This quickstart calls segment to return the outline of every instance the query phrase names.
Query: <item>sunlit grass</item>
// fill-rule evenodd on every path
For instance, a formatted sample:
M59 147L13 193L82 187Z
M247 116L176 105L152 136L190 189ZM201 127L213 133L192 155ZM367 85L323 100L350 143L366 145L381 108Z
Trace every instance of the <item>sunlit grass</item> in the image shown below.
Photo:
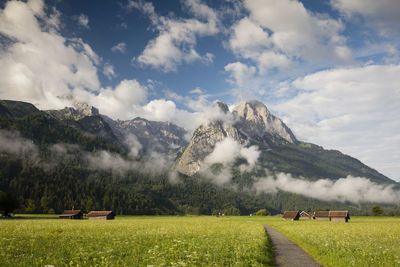
M46 265L63 266L198 266L259 266L271 264L272 260L271 250L263 228L259 222L244 218L186 217L124 217L118 216L116 220L104 221L45 219L28 219L0 220L0 227L2 231L0 238L0 257L2 266L42 266Z
M325 266L400 266L400 218L396 217L352 217L349 223L339 223L319 221L283 221L282 219L271 217L262 221L267 224L273 227L296 243L321 263Z

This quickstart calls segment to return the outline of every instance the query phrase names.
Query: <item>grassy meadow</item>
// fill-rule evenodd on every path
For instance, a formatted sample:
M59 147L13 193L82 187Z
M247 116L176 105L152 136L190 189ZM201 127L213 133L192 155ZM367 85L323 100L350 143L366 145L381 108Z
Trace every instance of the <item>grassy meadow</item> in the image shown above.
M158 216L117 216L115 220L107 221L72 220L60 220L53 216L25 216L20 219L0 219L0 252L1 266L43 266L47 265L62 266L269 266L273 264L272 248L262 226L263 223L270 225L296 243L324 266L400 266L400 217L352 217L349 223L339 223L315 221L285 221L278 217L227 217L219 218L207 216L168 217Z
M283 221L282 219L270 217L264 222L273 227L290 239L296 243L324 266L400 266L400 217L352 217L349 223L338 223L322 221Z
M117 216L115 220L105 221L81 220L62 220L45 216L37 218L32 217L25 219L0 220L0 227L2 234L0 238L0 252L1 266L43 266L47 265L62 266L263 266L272 264L272 251L261 223L244 218L225 217L221 218L204 216L198 217L145 217Z

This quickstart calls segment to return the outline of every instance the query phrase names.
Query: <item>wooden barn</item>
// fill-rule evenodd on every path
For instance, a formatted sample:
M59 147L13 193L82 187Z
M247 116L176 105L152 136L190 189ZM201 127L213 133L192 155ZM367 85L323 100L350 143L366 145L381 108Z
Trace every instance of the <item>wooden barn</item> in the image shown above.
M308 213L306 211L302 211L300 214L300 218L298 219L303 220L311 220L312 218L312 216Z
M330 221L329 211L316 211L315 213L314 211L313 217L315 220L320 221Z
M298 211L285 211L282 217L283 219L288 220L299 220L300 214Z
M347 211L330 211L329 214L330 220L333 222L348 222L349 218L350 220L349 212Z
M59 215L59 218L62 219L83 219L83 212L82 214L81 210L77 210L71 209L73 210L65 210L64 209L63 214Z
M110 220L115 218L115 213L112 211L91 211L85 216L87 216L89 220Z

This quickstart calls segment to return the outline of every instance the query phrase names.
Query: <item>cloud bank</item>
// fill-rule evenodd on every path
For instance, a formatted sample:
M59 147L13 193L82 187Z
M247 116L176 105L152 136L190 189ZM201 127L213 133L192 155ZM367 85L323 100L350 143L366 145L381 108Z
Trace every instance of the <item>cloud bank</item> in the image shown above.
M364 203L368 202L377 203L398 204L400 200L400 191L394 190L392 185L379 185L365 178L349 176L345 178L341 178L335 181L327 179L322 179L315 181L308 181L304 179L294 178L289 174L279 173L274 177L261 178L252 186L257 193L274 193L280 190L305 196L325 201L351 202L354 203Z

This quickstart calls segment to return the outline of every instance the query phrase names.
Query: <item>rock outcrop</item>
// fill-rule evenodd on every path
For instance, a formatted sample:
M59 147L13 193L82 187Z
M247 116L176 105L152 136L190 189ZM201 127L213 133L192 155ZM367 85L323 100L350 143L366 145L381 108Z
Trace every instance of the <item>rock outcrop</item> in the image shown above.
M288 143L297 143L296 138L290 130L281 120L270 113L264 104L258 101L251 101L247 102L243 101L233 109L232 115L233 119L228 121L216 120L202 125L196 129L189 144L176 163L175 167L180 172L190 176L199 171L206 156L212 153L216 144L228 137L244 145L248 143L257 144L267 147L269 142ZM228 106L224 103L217 101L216 104L223 113L230 113Z

